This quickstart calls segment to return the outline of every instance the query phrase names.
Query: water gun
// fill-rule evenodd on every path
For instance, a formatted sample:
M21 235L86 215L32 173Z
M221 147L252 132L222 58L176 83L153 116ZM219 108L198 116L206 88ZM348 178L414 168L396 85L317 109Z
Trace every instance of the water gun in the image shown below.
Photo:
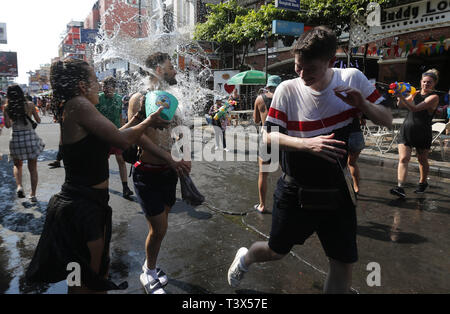
M390 84L389 87L390 88L388 92L391 94L400 94L405 97L410 95L416 93L416 88L412 86L408 83L400 82L397 82Z
M221 106L217 112L214 117L214 120L218 120L225 116L228 112L230 108L229 105L228 101L225 105Z
M230 99L231 100L228 100L229 105L233 106L234 108L237 104L238 103L234 100Z

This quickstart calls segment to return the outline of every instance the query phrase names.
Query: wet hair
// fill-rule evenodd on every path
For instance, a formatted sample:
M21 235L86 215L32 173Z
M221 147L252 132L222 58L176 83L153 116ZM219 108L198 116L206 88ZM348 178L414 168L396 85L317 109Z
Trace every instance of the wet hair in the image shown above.
M116 87L117 83L116 79L112 76L109 76L103 80L103 87L106 86L110 86L114 88Z
M170 56L166 53L158 52L151 55L146 59L145 64L146 67L151 69L154 70L159 66L160 66L166 62L166 60L170 60Z
M436 85L437 84L439 80L439 72L438 70L433 68L433 69L428 70L422 74L422 78L426 76L432 77L434 81Z
M51 108L56 120L60 122L64 108L64 104L71 99L79 95L80 95L79 82L83 81L88 83L90 71L90 65L84 61L76 59L65 59L65 60L52 63L50 71L50 78L53 94Z
M13 122L17 122L20 118L27 125L25 106L27 102L23 91L19 85L15 84L8 87L7 90L7 94L8 104L6 110L8 115Z
M337 44L337 38L334 32L328 28L324 26L318 26L309 31L302 34L297 41L292 50L293 55L299 55L302 59L311 60L316 59L329 60L335 56L338 45Z

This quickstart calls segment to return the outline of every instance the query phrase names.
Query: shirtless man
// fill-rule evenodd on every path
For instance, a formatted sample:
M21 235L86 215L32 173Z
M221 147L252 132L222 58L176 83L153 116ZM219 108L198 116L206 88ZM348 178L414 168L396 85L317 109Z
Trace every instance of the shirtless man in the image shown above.
M273 95L277 87L281 82L281 78L275 75L271 75L268 79L267 85L264 93L257 97L255 101L255 105L253 117L255 122L258 126L260 124L264 125L272 102ZM254 209L261 213L267 212L265 206L266 202L267 184L268 172L264 172L262 169L262 165L271 162L264 162L261 158L258 160L260 169L258 179L259 204L254 205Z
M169 129L160 130L149 128L138 144L141 148L152 142L156 145L150 150L143 148L139 161L133 166L133 180L137 198L145 214L149 229L146 241L146 260L142 268L143 272L140 277L141 282L148 294L165 294L163 287L168 283L167 276L156 264L160 248L168 227L168 215L176 200L176 188L179 175L188 174L191 168L190 162L181 161L175 163L170 153L173 142L171 135L171 128L176 126L173 120ZM149 56L146 60L146 67L153 72L149 74L150 90L164 90L170 85L176 85L176 72L171 62L168 54L158 52ZM139 111L144 98L144 93L136 93L130 98L128 116L131 117Z

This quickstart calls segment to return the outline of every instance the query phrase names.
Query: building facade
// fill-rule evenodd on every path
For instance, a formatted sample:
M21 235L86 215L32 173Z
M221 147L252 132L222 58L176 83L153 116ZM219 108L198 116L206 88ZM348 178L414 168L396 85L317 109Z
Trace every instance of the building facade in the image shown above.
M63 35L63 39L59 47L59 57L64 59L69 57L84 60L86 61L86 44L81 42L81 31L84 27L84 22L78 21L71 21L67 26L65 34Z

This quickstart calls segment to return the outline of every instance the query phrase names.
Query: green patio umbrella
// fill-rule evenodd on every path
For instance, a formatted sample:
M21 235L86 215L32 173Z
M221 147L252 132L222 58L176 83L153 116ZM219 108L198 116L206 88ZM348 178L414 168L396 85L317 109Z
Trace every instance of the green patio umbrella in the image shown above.
M265 72L254 70L251 70L243 72L237 74L230 79L227 83L229 85L265 85L267 81L266 76L267 75Z

